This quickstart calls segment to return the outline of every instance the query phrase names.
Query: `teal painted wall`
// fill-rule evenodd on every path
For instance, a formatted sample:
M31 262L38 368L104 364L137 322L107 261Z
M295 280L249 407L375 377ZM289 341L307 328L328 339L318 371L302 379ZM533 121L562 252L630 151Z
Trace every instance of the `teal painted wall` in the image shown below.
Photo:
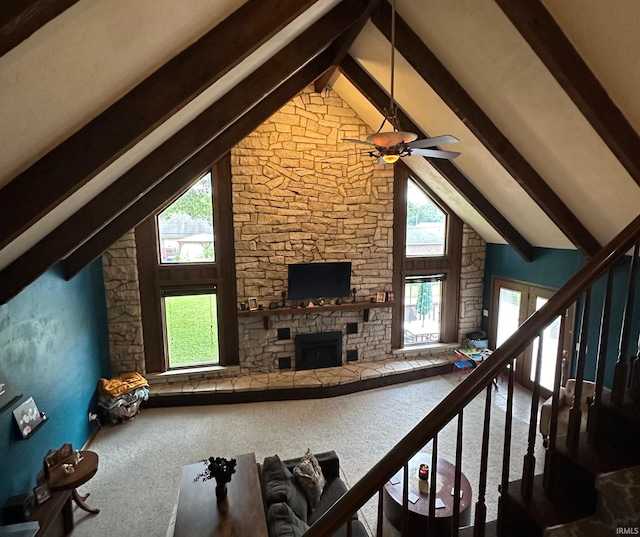
M98 379L110 376L107 321L101 261L99 259L67 283L56 270L50 270L7 304L0 306L0 370L17 392L23 394L21 399L0 413L0 506L10 496L25 492L32 492L44 456L50 448L57 448L66 442L71 442L75 448L81 448L88 438L94 425L89 423L88 418ZM12 410L31 395L40 410L47 415L48 421L28 439L21 440L14 422Z
M526 262L508 245L487 244L483 296L483 308L491 310L491 293L493 277L497 276L558 289L561 287L585 265L587 261L578 251L540 248L534 248L534 258L532 262ZM630 257L625 257L615 266L614 275L611 328L607 350L607 366L605 380L605 385L610 387L612 381L613 367L617 357L622 318L629 280ZM598 346L600 321L607 279L603 276L592 288L592 302L589 318L588 348L585 378L592 380L596 362L596 355ZM636 292L633 319L630 352L636 353L640 323L640 287L636 281ZM576 323L579 328L583 302L581 298L576 311ZM488 332L488 318L483 318L482 329Z

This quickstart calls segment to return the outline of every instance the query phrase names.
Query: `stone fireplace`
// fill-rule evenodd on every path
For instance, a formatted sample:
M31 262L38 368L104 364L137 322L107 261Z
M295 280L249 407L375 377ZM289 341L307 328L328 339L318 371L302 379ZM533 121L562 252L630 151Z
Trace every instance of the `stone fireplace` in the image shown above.
M313 334L300 334L295 337L295 350L296 370L304 370L338 366L342 365L342 332L337 331Z

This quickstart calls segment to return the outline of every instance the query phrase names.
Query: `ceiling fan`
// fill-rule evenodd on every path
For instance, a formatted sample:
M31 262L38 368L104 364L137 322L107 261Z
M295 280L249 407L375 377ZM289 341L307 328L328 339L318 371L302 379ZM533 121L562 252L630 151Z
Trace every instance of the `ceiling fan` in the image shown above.
M385 163L396 163L400 158L413 155L417 155L434 158L452 159L458 156L460 152L445 151L437 149L429 149L442 144L458 143L458 139L451 135L445 135L417 140L418 136L414 133L403 131L400 127L397 117L397 106L394 99L394 77L395 65L394 61L395 51L395 0L392 0L391 34L391 80L390 103L389 109L384 109L385 117L377 133L368 136L364 141L351 138L343 138L344 141L372 146L375 150L370 150L369 155ZM387 122L393 127L394 131L381 132L383 127Z

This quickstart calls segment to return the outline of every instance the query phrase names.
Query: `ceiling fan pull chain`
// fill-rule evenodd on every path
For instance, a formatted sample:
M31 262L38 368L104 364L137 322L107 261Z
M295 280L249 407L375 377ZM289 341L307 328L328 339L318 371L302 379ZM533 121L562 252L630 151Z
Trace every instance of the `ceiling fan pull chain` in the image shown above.
M396 0L392 0L391 34L391 74L390 97L390 106L388 115L393 123L393 126L396 127L396 115L394 103L394 87L395 57L395 22Z

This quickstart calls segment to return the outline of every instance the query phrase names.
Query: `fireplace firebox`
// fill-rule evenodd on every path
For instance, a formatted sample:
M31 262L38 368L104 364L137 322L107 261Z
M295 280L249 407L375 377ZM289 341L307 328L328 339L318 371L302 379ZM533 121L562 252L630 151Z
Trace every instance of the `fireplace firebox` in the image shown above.
M342 365L342 332L336 331L334 332L325 332L321 333L297 335L295 339L295 344L296 370L304 370L340 366Z

